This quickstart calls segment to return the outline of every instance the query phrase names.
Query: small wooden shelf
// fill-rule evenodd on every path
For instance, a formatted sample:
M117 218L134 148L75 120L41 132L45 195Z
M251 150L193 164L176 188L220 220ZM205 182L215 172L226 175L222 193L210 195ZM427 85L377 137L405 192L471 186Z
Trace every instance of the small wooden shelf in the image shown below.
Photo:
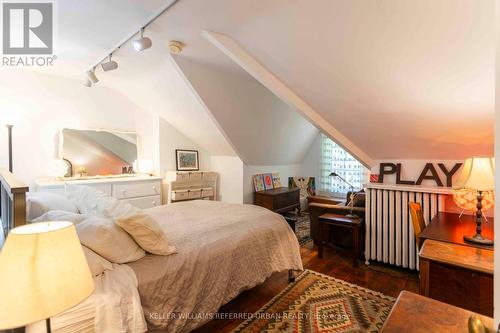
M169 171L166 176L167 186L166 190L167 196L167 203L195 200L218 200L217 190L218 174L210 171L197 171L189 172ZM194 196L191 194L194 192Z

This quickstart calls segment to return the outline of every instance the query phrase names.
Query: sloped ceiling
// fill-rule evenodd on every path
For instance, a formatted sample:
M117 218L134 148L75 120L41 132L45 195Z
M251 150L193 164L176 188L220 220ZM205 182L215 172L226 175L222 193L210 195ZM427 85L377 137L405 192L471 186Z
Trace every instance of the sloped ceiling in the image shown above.
M129 46L121 49L115 56L121 68L113 73L100 74L101 83L138 96L136 103L165 111L164 116L175 126L201 144L212 136L219 138L212 144L222 151L231 151L216 125L205 125L211 129L193 138L198 127L189 134L190 118L199 114L207 121L211 119L199 105L192 106L193 113L185 117L179 115L184 103L197 104L184 86L180 96L192 98L195 102L176 101L178 85L170 82L175 79L165 44L172 39L183 41L187 45L180 57L190 61L230 70L225 57L200 35L204 29L229 35L304 100L325 119L373 159L414 158L460 159L472 155L491 155L493 150L495 7L494 0L475 1L465 0L318 0L313 2L302 0L214 0L210 1L180 0L148 29L147 34L154 40L154 47L140 54L132 53ZM61 71L72 70L68 75L81 75L96 59L95 55L121 40L168 3L163 1L109 1L88 0L83 3L72 1L60 1L59 9L63 16L66 11L81 15L82 11L93 19L61 20L59 29L71 28L60 43L70 42L85 55L75 58L69 51L61 58L72 65ZM156 92L154 98L148 99L149 90Z
M210 111L226 136L244 163L252 165L279 165L300 163L317 135L319 131L299 114L296 110L286 104L230 60L224 67L216 67L186 59L181 56L175 56L176 62Z

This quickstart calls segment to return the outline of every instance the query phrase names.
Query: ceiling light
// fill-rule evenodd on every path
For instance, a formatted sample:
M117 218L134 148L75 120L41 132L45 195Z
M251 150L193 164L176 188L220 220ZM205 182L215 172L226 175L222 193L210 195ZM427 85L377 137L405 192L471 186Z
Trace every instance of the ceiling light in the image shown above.
M142 28L141 31L141 38L134 41L133 44L136 51L142 51L151 47L152 46L152 42L150 38L146 37L143 36L144 30L144 28Z
M87 78L86 76L84 85L87 87L91 87L92 85L92 83L88 77Z
M182 49L184 45L182 42L176 41L174 40L169 42L169 48L170 52L174 54L178 54L181 53Z
M109 55L109 59L108 61L101 64L103 71L109 71L114 70L118 68L118 64L117 62L112 60L112 54Z
M100 82L95 74L95 66L94 68L87 71L87 76L90 81L94 84Z

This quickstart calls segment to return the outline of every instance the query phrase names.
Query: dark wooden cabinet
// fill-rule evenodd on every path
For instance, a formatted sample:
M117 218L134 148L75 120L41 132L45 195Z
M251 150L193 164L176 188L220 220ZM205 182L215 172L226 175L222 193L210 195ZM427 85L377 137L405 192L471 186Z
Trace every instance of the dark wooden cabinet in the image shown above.
M431 240L426 240L420 252L420 294L444 302L488 316L493 316L493 251Z
M264 207L278 213L286 212L292 210L296 208L300 209L300 188L290 188L284 187L275 189L256 192L254 194L254 204Z

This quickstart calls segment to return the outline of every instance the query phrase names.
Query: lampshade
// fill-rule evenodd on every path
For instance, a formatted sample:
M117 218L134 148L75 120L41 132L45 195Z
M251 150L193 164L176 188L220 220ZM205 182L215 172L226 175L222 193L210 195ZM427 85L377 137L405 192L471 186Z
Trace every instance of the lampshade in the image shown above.
M153 161L149 159L138 159L134 164L134 170L139 173L146 174L152 174L154 166L153 165Z
M465 160L462 171L454 186L454 190L467 189L477 191L490 191L494 190L494 181L495 165L494 158L482 158L474 157Z
M30 224L12 229L0 253L0 329L8 329L23 326L58 314L78 304L90 295L94 288L92 277L74 226L71 222L44 222Z
M453 199L456 205L462 209L468 211L472 211L472 212L477 210L477 203L478 203L476 191L471 190L467 189L462 189L458 190L453 190ZM481 210L484 212L490 208L494 205L494 191L486 191L482 193L482 206Z

